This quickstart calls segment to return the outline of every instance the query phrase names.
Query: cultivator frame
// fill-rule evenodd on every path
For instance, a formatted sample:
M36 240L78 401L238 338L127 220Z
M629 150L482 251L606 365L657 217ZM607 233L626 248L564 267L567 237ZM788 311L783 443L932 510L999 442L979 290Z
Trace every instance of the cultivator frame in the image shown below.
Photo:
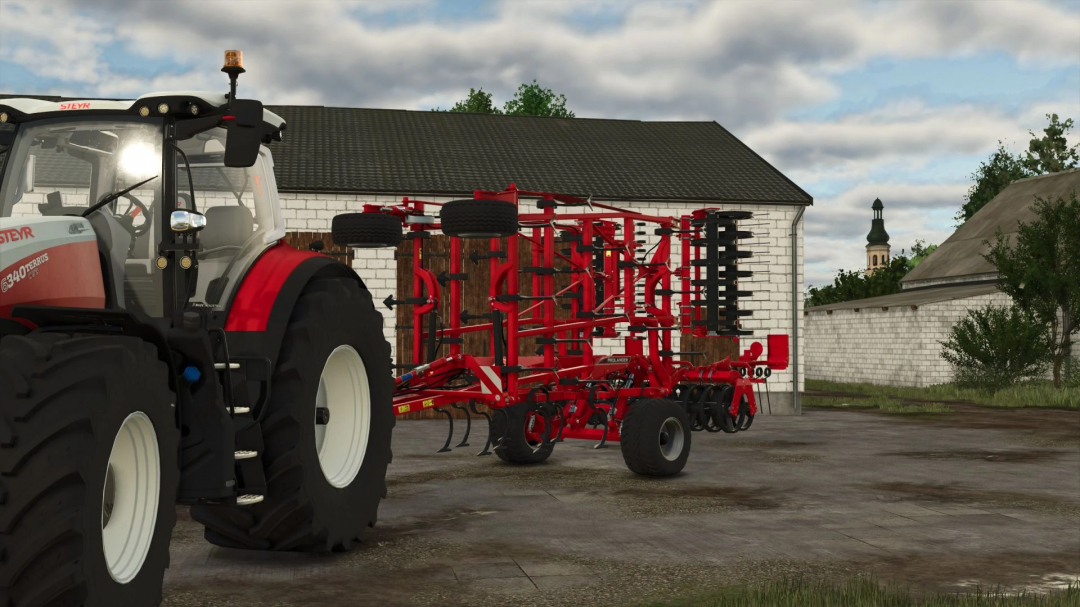
M423 264L423 239L442 224L425 213L443 203L404 198L399 205L365 205L364 213L389 213L404 221L413 250L412 297L383 303L412 306L412 361L395 380L394 414L401 415L435 407L451 420L451 431L443 451L452 443L452 418L446 406L487 416L474 405L485 404L496 415L521 402L531 412L526 433L532 440L557 442L569 438L619 442L622 423L634 401L645 398L673 398L684 405L694 430L737 432L750 427L758 408L754 387L788 365L788 335L768 335L768 357L756 341L738 356L698 366L675 358L684 352L673 351L672 334L678 331L698 336L733 339L751 332L741 329L739 319L751 314L737 303L753 293L738 290L738 281L753 274L737 268L738 260L752 256L737 244L753 235L738 225L752 213L702 209L681 217L651 216L566 195L518 190L513 183L504 192L474 191L475 200L500 200L518 205L521 197L538 198L539 212L518 214L519 231L505 239L491 238L487 254L472 256L487 259L490 279L488 312L479 315L462 310L462 283L467 280L461 238L450 236L449 272L437 276ZM464 334L486 331L491 357L463 353ZM621 355L597 356L594 341L621 336L616 326L625 324ZM520 356L520 339L535 336L540 348L536 356ZM449 321L440 329L435 318L447 284ZM531 246L531 266L519 266L519 246ZM670 267L673 239L678 242L681 260L674 273ZM568 299L571 318L556 318L556 304ZM555 274L570 273L570 286L555 290ZM531 294L522 296L519 278L530 274ZM647 227L659 238L645 251ZM449 355L436 356L436 344L449 345ZM680 302L677 314L671 310L676 296ZM556 268L557 257L566 267Z

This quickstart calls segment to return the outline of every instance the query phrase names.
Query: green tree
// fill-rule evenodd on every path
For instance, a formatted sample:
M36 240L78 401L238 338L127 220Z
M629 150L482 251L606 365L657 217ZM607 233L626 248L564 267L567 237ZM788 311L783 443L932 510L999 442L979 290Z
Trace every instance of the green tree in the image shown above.
M916 267L923 260L939 246L935 244L927 245L924 240L918 239L912 247L911 256L907 263L907 271L910 271Z
M458 102L448 110L442 110L439 108L433 108L433 111L445 111L463 113L500 114L503 112L492 104L492 93L485 93L482 88L478 90L471 88L467 98Z
M566 95L556 94L551 90L540 87L535 79L532 83L520 85L513 99L505 102L503 110L506 115L546 116L568 118L574 118L576 114L566 108Z
M997 149L987 161L981 163L971 177L975 183L969 189L965 197L965 201L955 218L960 226L969 219L1006 187L1014 181L1029 176L1028 172L1019 158L1012 155L999 140Z
M1029 131L1032 138L1029 143L1029 147L1021 162L1026 171L1034 175L1039 175L1057 172L1077 167L1080 156L1078 152L1080 144L1068 148L1066 136L1074 124L1071 118L1059 122L1058 114L1046 114L1049 124L1043 131L1044 135L1040 137Z
M1051 340L1046 324L1034 314L1014 304L1007 307L989 305L985 308L972 310L951 328L948 340L942 342L941 356L954 366L956 377L956 383L964 387L974 387L998 390L1023 380L1036 378L1045 373L1048 365Z
M901 255L891 259L889 265L881 267L867 277L863 271L850 271L840 270L834 279L833 284L819 288L811 286L804 300L805 307L824 305L891 294L901 291L900 280L907 272L908 257Z
M1059 197L1056 201L1036 198L1035 203L1036 220L1030 223L1020 222L1014 243L998 229L996 240L984 257L997 268L999 288L1011 297L1016 304L1049 325L1052 340L1051 355L1055 388L1062 388L1062 367L1071 347L1073 335L1080 332L1080 221L1080 204L1074 190L1067 201Z
M506 102L501 110L493 104L491 93L486 93L481 89L471 89L467 98L458 102L448 110L433 107L433 111L443 111L469 113L544 116L574 118L575 113L566 108L566 96L541 87L535 79L531 84L521 84L512 99Z

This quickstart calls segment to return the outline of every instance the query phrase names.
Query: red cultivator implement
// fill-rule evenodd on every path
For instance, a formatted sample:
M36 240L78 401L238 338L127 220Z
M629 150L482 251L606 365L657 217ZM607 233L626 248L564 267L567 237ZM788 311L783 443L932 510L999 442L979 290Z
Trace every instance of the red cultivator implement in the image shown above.
M735 432L749 428L758 410L754 387L788 365L788 336L768 335L768 357L756 341L738 356L697 366L677 358L699 354L674 351L672 336L676 331L735 340L751 332L740 328L740 319L751 314L738 303L753 293L739 290L739 282L753 273L739 268L739 261L752 255L738 244L753 235L739 226L751 213L704 209L677 218L646 215L569 196L518 190L512 185L503 192L476 191L473 198L443 204L407 199L394 206L367 205L363 213L338 216L334 225L336 243L357 246L385 246L399 243L403 221L413 248L413 286L410 298L385 300L386 306L412 305L412 361L397 378L393 408L396 415L434 408L446 414L452 427L442 451L449 451L454 425L447 406L464 411L470 426L469 411L489 418L489 436L480 456L494 452L510 463L534 463L547 459L556 443L569 438L599 441L597 447L620 440L627 465L636 473L661 476L678 473L686 462L692 430ZM474 263L486 258L490 275L489 310L480 314L460 309L467 279L462 239L490 239L488 253L471 255ZM449 272L437 276L423 263L423 240L436 229L450 236ZM485 334L490 356L463 353L463 335L475 332ZM598 353L598 340L622 340L622 351L608 356ZM537 213L518 213L518 203L521 196L539 199ZM521 342L532 337L538 345L535 355L521 355ZM440 299L449 297L447 322L437 321ZM531 266L519 263L522 246L531 248ZM555 287L558 274L569 274L569 286ZM520 280L531 281L530 295L521 294ZM678 244L679 260L672 265L672 243ZM434 208L442 207L438 218L425 214ZM492 413L476 409L477 402L486 405Z

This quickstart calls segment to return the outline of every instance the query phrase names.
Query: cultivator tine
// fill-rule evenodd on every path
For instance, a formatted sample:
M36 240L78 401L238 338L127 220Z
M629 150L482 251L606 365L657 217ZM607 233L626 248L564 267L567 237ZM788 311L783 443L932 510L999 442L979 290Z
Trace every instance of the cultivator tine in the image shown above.
M476 405L474 400L470 400L469 407L473 413L480 415L487 419L488 427L487 437L482 451L476 454L478 456L492 455L490 448L492 444L491 437L491 415L486 412L480 411L476 409Z
M454 447L457 448L469 446L468 440L471 430L471 417L467 408L456 404L449 405L454 409L463 411L466 418L466 425L465 434L461 442Z
M451 413L445 409L437 406L434 410L447 416L449 427L448 435L444 446L436 452L440 453L451 451L450 446L453 436L453 419Z
M607 441L610 423L608 417L606 413L604 413L603 416L604 421L603 425L604 429L600 443L593 446L594 449L601 449L608 448Z
M502 449L509 432L509 419L505 409L506 407L495 409L494 415L502 414L505 421L502 434L493 444L493 450L498 451L501 447ZM510 406L519 406L517 404ZM489 441L490 439L490 431L489 433Z

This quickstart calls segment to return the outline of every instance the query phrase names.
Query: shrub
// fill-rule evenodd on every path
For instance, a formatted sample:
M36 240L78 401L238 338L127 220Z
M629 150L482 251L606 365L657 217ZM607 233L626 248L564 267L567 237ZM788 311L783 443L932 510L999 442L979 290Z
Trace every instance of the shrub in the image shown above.
M1005 307L990 305L980 310L972 310L951 328L949 339L943 342L941 356L953 365L957 385L995 390L1014 385L1022 380L1039 378L1047 372L1051 361L1052 341L1048 325L1030 313L1015 306Z

